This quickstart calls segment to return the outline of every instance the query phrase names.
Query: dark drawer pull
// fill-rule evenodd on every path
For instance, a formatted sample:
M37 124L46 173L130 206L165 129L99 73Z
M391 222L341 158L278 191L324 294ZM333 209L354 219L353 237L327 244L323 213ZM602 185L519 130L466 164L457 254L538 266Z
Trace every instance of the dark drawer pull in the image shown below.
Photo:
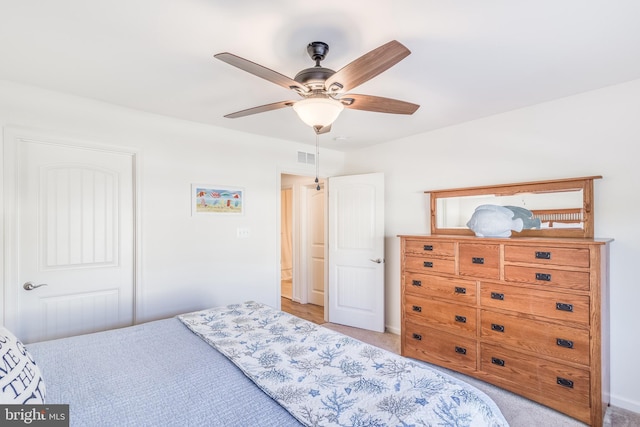
M570 380L561 377L557 377L557 384L568 388L573 388L574 386L574 382Z
M484 258L480 257L472 257L472 263L475 264L484 264Z
M455 348L455 352L459 354L466 355L467 350L466 349L462 347L456 346Z
M422 335L415 333L412 334L413 339L418 340L422 340Z
M573 341L564 339L557 338L556 342L558 346L571 349L575 346L574 345Z
M425 261L423 264L424 267L428 268L432 268L433 266L433 262L431 262Z
M505 331L505 327L503 325L495 324L491 324L491 329L494 331L500 332L504 332Z
M460 294L466 294L466 288L462 287L455 287L455 293Z
M422 310L421 306L419 306L413 305L412 308L413 311L417 312L421 312Z
M551 252L545 252L539 251L541 252L536 251L535 254L535 258L538 259L543 259L550 260L551 258Z
M423 249L425 250L423 251L433 251L433 246L431 245L424 245Z
M536 280L545 281L551 281L551 274L545 273L536 273L535 276Z
M412 285L417 287L421 287L422 285L420 280L412 280Z
M556 309L562 311L573 312L573 306L572 304L564 303L556 303Z
M466 323L466 318L465 316L455 315L455 321L461 323Z
M497 358L493 357L491 359L491 363L496 365L504 367L505 365L505 361L502 359Z
M504 300L504 295L503 293L499 293L491 292L491 299L500 300Z

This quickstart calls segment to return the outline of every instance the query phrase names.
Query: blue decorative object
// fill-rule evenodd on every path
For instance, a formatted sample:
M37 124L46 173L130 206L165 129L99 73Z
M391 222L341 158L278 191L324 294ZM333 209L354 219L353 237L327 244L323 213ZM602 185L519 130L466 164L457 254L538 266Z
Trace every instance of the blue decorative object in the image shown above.
M474 232L477 237L510 237L512 230L519 232L523 229L524 222L522 218L514 218L515 215L514 211L506 207L488 204L478 206L475 210L471 218L466 225Z
M535 229L533 228L541 229L541 220L538 218L533 218L533 213L529 210L521 207L513 206L503 206L506 208L514 212L514 218L521 218L523 221L523 229Z

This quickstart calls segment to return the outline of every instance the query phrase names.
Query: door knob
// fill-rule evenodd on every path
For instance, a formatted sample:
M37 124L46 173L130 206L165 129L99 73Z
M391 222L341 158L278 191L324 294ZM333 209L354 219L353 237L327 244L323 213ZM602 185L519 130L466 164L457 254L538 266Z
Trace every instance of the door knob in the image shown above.
M374 262L379 264L383 262L384 261L380 258L376 258L378 259L370 259L370 261Z
M28 291L44 286L47 286L47 284L43 284L35 285L31 282L27 282L23 284L23 288Z

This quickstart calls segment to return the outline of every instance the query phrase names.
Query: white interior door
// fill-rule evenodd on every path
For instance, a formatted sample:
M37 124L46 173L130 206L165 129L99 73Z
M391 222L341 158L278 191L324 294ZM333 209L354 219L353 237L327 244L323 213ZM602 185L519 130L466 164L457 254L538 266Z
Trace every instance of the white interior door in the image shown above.
M307 240L307 254L308 258L306 263L307 269L308 302L315 305L324 306L325 268L325 231L324 222L325 196L324 185L323 183L317 191L316 186L306 187L307 196L306 198Z
M15 267L4 284L10 289L7 304L15 304L9 312L8 322L22 340L30 342L97 331L132 324L134 301L134 256L133 159L131 154L49 143L44 141L17 138L4 144L13 144L5 153L13 151L17 167L15 171L14 218L15 235L10 244L18 255L10 261Z
M329 178L328 190L329 218L329 322L336 323L381 332L385 330L384 323L384 175L380 173Z

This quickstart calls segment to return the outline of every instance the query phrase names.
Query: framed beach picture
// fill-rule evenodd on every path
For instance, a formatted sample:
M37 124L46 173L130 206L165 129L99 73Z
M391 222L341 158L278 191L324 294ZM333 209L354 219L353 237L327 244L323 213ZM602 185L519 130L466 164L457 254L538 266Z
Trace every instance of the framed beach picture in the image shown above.
M192 215L208 214L227 215L242 215L244 212L244 188L232 187L218 185L192 184L191 188L192 210Z

